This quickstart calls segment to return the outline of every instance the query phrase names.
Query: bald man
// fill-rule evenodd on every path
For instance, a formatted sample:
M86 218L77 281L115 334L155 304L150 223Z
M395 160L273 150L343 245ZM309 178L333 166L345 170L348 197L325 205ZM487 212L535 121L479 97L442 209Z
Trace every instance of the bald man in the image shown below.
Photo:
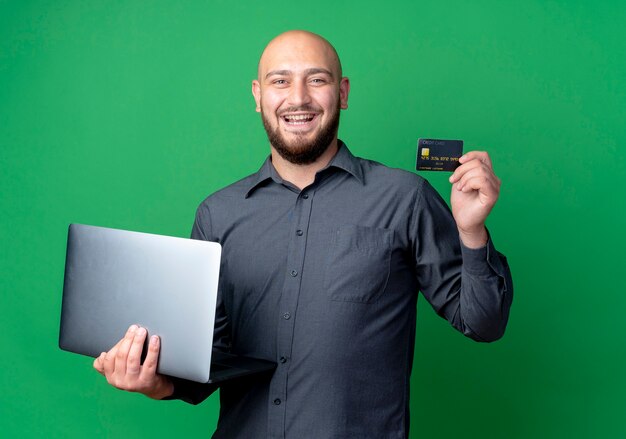
M469 152L460 159L461 165L450 177L452 213L436 191L420 176L355 157L337 136L341 109L347 109L350 86L335 49L323 37L304 31L289 31L270 41L260 59L257 79L252 81L252 93L269 139L271 153L258 172L209 196L198 208L191 238L221 242L223 250L214 347L239 354L276 361L278 366L272 377L237 380L220 385L221 412L214 438L407 438L409 429L409 384L414 348L418 290L439 314L465 335L479 341L493 341L503 336L514 291L506 259L495 250L484 223L499 195L500 184L486 152ZM94 366L114 387L142 393L154 399L181 399L197 405L216 388L156 374L159 338L152 335L145 363L139 361L146 330L133 325L119 343L94 361Z

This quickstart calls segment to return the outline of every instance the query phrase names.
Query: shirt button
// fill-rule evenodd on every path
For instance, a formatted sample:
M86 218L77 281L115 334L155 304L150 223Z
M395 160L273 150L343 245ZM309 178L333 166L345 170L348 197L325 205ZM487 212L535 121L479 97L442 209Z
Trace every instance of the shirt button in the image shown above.
M301 230L297 230L296 232L297 236L301 236L303 235L303 231Z
M302 197L304 199L308 199L309 197L309 195L307 194L303 194Z
M281 357L279 361L283 364L287 362L287 358L285 357Z
M286 312L288 313L284 313L283 316L283 318L286 320L290 319L290 313Z
M277 398L278 399L276 399L272 402L276 405L280 405L281 404L281 400Z
M296 277L298 273L296 270L292 270L291 273L290 273L292 277Z

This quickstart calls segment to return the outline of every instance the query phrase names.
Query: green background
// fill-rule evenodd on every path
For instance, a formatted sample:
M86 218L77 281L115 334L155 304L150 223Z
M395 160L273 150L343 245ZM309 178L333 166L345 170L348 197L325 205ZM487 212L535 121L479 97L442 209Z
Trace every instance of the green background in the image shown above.
M76 222L180 236L189 234L196 206L207 194L257 170L269 149L250 91L258 57L267 40L286 29L303 28L323 34L336 46L352 85L349 110L343 112L340 134L355 154L411 171L418 137L464 138L467 149L488 149L503 183L501 197L488 223L498 249L508 256L517 292L506 336L495 344L476 344L453 330L421 300L411 392L411 437L454 438L626 438L625 331L626 327L624 154L626 107L626 8L621 1L405 1L314 2L140 1L0 1L0 306L2 310L0 376L0 435L8 437L163 437L178 434L208 438L219 413L216 395L197 407L178 402L159 402L112 389L92 368L90 359L58 350L57 344L67 225ZM447 199L450 190L445 175L426 176Z

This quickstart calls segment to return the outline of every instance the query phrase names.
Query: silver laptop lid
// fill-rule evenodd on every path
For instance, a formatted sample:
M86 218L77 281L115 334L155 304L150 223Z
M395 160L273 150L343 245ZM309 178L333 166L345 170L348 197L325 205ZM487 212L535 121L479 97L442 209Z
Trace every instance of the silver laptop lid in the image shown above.
M123 337L128 327L134 323L146 328L149 335L159 335L162 340L158 372L199 382L208 382L209 376L221 253L221 246L217 243L76 224L71 224L69 228L59 343L61 349L95 357L108 350Z

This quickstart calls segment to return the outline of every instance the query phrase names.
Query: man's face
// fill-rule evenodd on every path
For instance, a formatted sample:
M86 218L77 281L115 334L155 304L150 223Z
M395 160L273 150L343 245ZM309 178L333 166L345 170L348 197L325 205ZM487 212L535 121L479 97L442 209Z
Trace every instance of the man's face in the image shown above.
M253 82L253 93L272 147L286 160L295 164L308 164L314 162L336 139L339 122L340 109L347 108L347 99L349 88L348 78L341 78L340 68L335 53L326 42L308 34L290 33L277 38L268 45L259 64L259 79Z

